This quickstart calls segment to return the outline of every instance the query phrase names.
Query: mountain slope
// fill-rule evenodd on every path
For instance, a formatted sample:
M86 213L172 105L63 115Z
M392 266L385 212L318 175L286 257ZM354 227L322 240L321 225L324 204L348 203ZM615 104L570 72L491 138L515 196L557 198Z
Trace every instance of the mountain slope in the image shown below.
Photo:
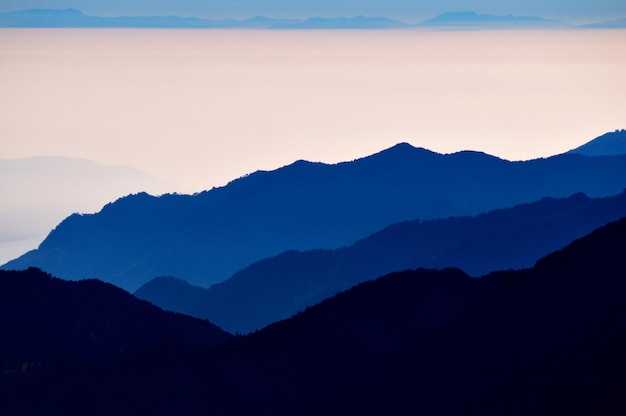
M534 268L516 272L502 272L482 278L480 283L491 288L481 301L467 308L453 322L414 342L405 351L386 360L369 380L362 381L359 386L349 385L308 403L314 405L302 410L306 414L318 414L327 410L337 414L347 411L376 413L391 408L393 414L591 414L618 415L626 411L626 401L622 393L626 383L624 379L626 372L626 307L623 300L626 295L626 266L621 258L626 250L626 218L600 229L539 261Z
M71 215L52 231L38 249L4 265L3 269L23 269L33 265L67 280L94 277L133 291L155 276L172 275L204 287L224 280L247 265L290 249L334 248L349 244L392 223L415 218L427 219L452 216L469 215L539 199L544 196L564 197L581 191L592 197L614 195L626 188L626 155L597 158L569 154L522 162L510 162L478 152L465 152L443 155L401 143L377 154L350 162L329 165L300 161L271 172L258 172L231 182L226 186L192 196L167 195L157 198L142 194L127 197L107 205L96 215Z
M208 289L194 287L172 278L156 278L141 287L133 294L167 309L210 320L231 332L249 332L289 316L334 294L366 280L388 273L420 267L431 268L457 267L474 276L479 276L495 270L530 268L536 260L605 224L620 218L626 213L626 192L613 197L591 199L582 194L577 194L565 199L545 198L536 202L493 211L473 217L461 217L424 221L417 220L394 224L347 247L333 250L289 251L253 264L235 274L227 280Z
M580 154L588 156L606 156L626 154L626 130L622 129L607 133L598 137L595 139L569 151L568 153Z
M31 268L25 271L0 271L0 335L2 342L0 349L0 362L5 369L14 369L47 361L68 358L95 358L122 351L129 351L148 343L173 340L200 345L216 345L229 339L230 335L209 322L170 312L165 312L151 304L137 299L126 292L112 285L95 280L69 282L52 277L38 269Z
M3 373L0 386L7 395L0 408L10 414L132 414L141 411L156 415L213 413L218 414L363 414L516 415L592 414L619 415L625 412L626 336L626 263L622 260L626 249L626 218L601 228L543 259L530 269L495 273L476 280L455 269L439 271L419 270L393 274L355 286L289 319L211 350L199 350L179 345L161 345L113 356L104 361L69 361L47 364L21 372Z

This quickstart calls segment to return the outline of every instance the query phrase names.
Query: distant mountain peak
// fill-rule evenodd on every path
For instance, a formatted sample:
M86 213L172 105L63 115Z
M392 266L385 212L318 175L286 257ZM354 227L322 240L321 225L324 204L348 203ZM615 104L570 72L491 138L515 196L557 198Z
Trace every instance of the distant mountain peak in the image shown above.
M589 156L609 156L626 154L626 130L622 129L606 133L578 147L567 152L570 154L579 154Z
M414 149L417 147L412 146L410 143L406 142L401 142L395 145L388 149Z
M393 146L383 150L371 156L383 154L398 154L407 153L414 154L418 153L433 154L438 154L438 153L427 149L422 147L418 147L414 146L407 142L401 142Z
M560 21L546 19L534 16L495 15L485 14L479 14L473 11L459 11L457 12L447 12L421 22L416 26L429 27L455 27L459 28L466 27L483 27L488 28L499 27L497 28L510 27L516 28L525 27L530 27L534 28L541 27L569 26L565 23Z

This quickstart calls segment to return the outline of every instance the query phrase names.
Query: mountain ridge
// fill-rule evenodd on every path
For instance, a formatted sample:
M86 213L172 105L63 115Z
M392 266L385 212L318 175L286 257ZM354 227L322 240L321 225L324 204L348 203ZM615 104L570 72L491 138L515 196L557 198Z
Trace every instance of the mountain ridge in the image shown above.
M0 325L3 341L0 350L0 365L5 370L15 370L27 363L33 363L72 358L91 358L102 357L122 351L130 351L146 344L174 339L184 342L204 346L216 345L230 340L232 336L209 322L179 314L164 311L150 303L138 299L118 287L93 279L72 282L56 278L35 268L22 271L0 271L0 316L6 317Z
M457 267L472 276L480 276L496 270L528 268L532 266L537 259L564 246L598 227L622 217L626 211L626 191L612 197L592 199L580 193L563 199L544 198L538 201L504 209L499 209L473 217L461 217L423 221L416 220L393 224L348 246L332 250L288 251L252 264L234 274L229 279L205 289L171 277L159 277L148 282L135 291L134 295L170 310L209 320L234 333L248 333L290 316L313 304L362 282L388 273L421 267L435 269Z
M0 14L0 27L45 28L63 27L88 28L174 28L207 29L268 29L273 30L296 29L421 29L435 28L444 29L502 29L607 28L624 28L624 19L578 25L574 25L560 21L533 16L526 16L479 14L473 11L446 12L414 24L407 23L381 16L320 17L298 18L274 18L263 16L255 16L247 19L239 20L228 18L218 20L195 17L182 17L173 15L104 17L88 15L77 9L27 9Z
M134 290L155 276L177 276L197 285L206 286L224 280L251 263L290 249L338 248L351 243L390 224L406 220L468 215L539 199L544 196L563 197L582 191L591 197L614 195L626 188L626 155L596 157L568 154L522 162L511 162L476 152L466 152L444 155L404 145L353 161L331 165L319 163L299 162L268 172L259 171L233 181L226 186L193 195L164 195L157 198L142 194L125 197L107 205L97 214L71 216L59 224L37 249L1 267L24 269L33 265L68 280L93 277L113 283L128 290Z

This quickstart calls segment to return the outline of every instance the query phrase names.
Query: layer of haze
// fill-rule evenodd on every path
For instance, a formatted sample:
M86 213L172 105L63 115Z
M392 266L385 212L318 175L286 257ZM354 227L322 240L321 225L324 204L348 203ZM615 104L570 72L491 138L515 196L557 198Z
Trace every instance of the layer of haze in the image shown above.
M133 166L153 175L182 184L180 191L201 191L259 169L273 169L299 159L332 162L355 159L403 141L440 152L474 149L515 160L546 156L567 151L607 131L626 127L626 31L471 31L455 32L393 31L287 31L12 29L0 30L0 158L52 155L86 158L105 164Z

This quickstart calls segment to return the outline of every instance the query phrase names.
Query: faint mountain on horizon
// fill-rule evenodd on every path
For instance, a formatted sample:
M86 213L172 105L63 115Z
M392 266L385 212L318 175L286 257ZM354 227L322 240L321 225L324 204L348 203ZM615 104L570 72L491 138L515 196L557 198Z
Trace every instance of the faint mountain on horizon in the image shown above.
M177 190L178 185L156 178L129 166L108 166L86 159L50 156L38 156L15 159L0 159L0 193L5 196L0 207L0 263L6 262L24 253L37 247L51 230L69 215L76 212L85 213L94 213L106 203L123 196L141 191L160 194Z
M263 16L256 16L245 20L225 19L216 20L194 17L164 16L141 16L103 17L87 15L77 9L29 9L0 14L0 27L41 28L45 27L90 28L156 28L237 29L399 29L403 28L438 29L490 29L601 28L606 27L617 28L624 27L623 19L619 20L577 26L560 21L531 16L498 15L480 14L473 11L446 12L416 24L410 24L382 16L311 17L305 19L283 18L274 18Z
M4 371L0 378L0 390L6 394L0 405L2 414L36 415L45 414L81 415L102 412L117 414L145 413L154 415L253 414L260 410L271 415L419 414L458 415L525 415L586 414L623 415L626 405L624 394L626 295L626 218L600 228L538 261L534 267L519 271L502 271L475 279L456 269L408 271L390 274L344 291L286 320L211 348L199 347L173 339L168 342L152 342L131 351L114 352L102 358L76 357L27 363L16 371ZM18 321L33 312L24 299L45 291L45 286L36 285L14 297L11 313ZM21 326L8 331L6 339L12 340L16 330L22 338L35 339L41 335L37 327ZM47 344L32 344L45 352ZM88 333L90 326L73 330ZM12 272L22 278L26 272ZM80 285L63 282L67 287ZM77 301L86 302L78 293Z
M204 19L189 17L168 16L104 17L86 15L79 10L73 9L28 9L19 11L0 14L0 27L39 28L157 28L194 28L227 27L235 24L235 20L213 21Z
M522 162L511 162L479 152L468 151L443 155L403 143L362 159L331 165L301 161L270 172L259 171L236 180L223 187L193 195L164 195L157 198L143 193L122 198L107 205L97 214L70 216L57 226L38 248L4 265L3 269L24 269L32 265L71 281L92 276L132 291L156 276L176 276L204 288L224 280L253 262L276 255L290 249L301 250L342 247L394 223L419 218L423 220L456 216L474 215L494 209L508 207L546 197L565 197L581 191L591 197L615 195L626 188L626 155L593 158L580 155L568 154Z
M460 217L425 221L415 220L392 225L346 247L333 250L289 251L253 264L238 272L228 279L207 289L191 285L180 279L169 277L155 278L135 291L134 295L166 309L209 320L232 333L248 333L290 316L322 300L362 282L393 272L419 268L439 269L453 267L459 268L470 275L478 277L497 270L531 268L539 258L559 249L599 227L626 215L626 190L617 196L591 199L580 193L564 199L547 198L531 203L493 211L473 217Z
M568 28L573 26L564 22L556 20L545 19L538 17L530 16L497 15L483 14L479 14L473 11L461 11L459 12L447 12L421 22L416 25L418 27L429 27L459 29L467 29L471 28L480 29L487 29L530 28L534 29L545 28Z
M115 17L102 17L86 15L81 11L74 9L31 9L0 14L0 27L27 27L38 28L49 27L100 28L187 28L208 29L212 28L231 29L383 29L407 27L410 25L383 17L368 17L364 16L331 18L315 17L307 19L280 19L258 16L244 20L226 19L214 20L192 17L166 16L137 16Z
M288 20L278 19L268 28L275 29L397 29L410 27L410 25L402 22L384 17L375 17L357 16L355 17L343 17L331 18L315 17L304 20Z
M606 133L578 147L567 152L568 153L579 154L589 156L609 156L626 154L626 130L622 129Z

